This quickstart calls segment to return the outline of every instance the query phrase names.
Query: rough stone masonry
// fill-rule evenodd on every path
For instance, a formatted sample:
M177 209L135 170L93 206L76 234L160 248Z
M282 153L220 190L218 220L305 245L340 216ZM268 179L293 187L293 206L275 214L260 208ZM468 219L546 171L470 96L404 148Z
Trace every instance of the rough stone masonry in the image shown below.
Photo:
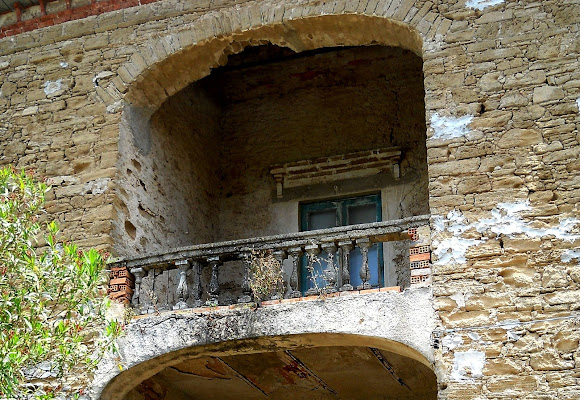
M161 0L147 4L98 9L88 1L71 7L90 7L88 11L41 24L42 18L67 9L66 2L52 2L44 14L37 8L0 15L0 162L38 171L53 181L46 209L63 227L63 234L85 246L113 249L119 254L132 246L130 235L143 227L121 219L122 178L127 172L119 167L131 161L122 159L122 120L130 114L144 130L151 115L171 96L208 74L246 46L273 43L298 52L326 47L378 45L402 47L420 56L423 62L429 204L431 219L433 263L432 303L439 321L434 331L434 363L440 399L580 399L580 219L580 1L462 0L206 1ZM167 237L177 241L184 233L167 228Z

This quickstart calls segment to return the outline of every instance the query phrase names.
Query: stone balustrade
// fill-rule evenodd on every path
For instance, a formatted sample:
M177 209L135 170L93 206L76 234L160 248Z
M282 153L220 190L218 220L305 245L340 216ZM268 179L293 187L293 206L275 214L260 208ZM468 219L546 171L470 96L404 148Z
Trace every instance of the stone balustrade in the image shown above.
M250 268L252 256L256 254L267 254L273 256L283 269L283 293L279 293L272 298L294 298L302 296L299 286L300 262L306 263L311 271L320 254L337 255L324 259L325 271L330 271L324 289L329 292L371 289L368 250L376 243L411 240L409 230L428 224L429 215L421 215L403 219L279 235L197 245L181 248L162 254L135 259L119 260L112 267L126 266L134 276L135 287L131 303L142 313L198 307L205 304L214 306L238 303L251 303L253 299L250 283ZM351 285L351 266L350 254L357 249L359 262L357 266L362 283L356 286ZM310 288L305 295L315 294L321 290Z

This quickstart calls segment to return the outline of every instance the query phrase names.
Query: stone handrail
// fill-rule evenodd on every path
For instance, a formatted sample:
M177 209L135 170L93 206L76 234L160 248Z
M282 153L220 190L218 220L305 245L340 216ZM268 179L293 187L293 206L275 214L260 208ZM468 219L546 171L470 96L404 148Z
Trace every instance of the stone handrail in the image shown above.
M408 229L428 225L430 215L422 215L402 219L301 232L189 246L175 249L166 253L145 257L115 261L112 266L126 266L135 277L135 292L133 296L133 304L137 304L141 295L141 283L144 276L155 270L160 272L179 268L174 299L174 304L167 304L174 309L178 309L201 305L202 295L202 267L210 267L211 275L207 290L208 298L207 304L217 305L220 292L219 270L222 263L230 261L241 261L245 264L242 288L243 295L238 298L239 303L251 302L251 292L249 282L250 255L254 252L268 251L282 264L285 259L291 257L292 261L292 270L284 283L285 289L281 296L288 298L300 297L301 293L298 289L298 272L300 256L304 254L309 255L308 259L313 260L322 252L329 254L338 254L337 260L329 259L327 269L333 271L329 283L331 288L344 291L370 288L370 274L367 255L370 248L374 243L383 242L409 240ZM356 288L350 285L349 254L354 248L359 248L362 255L360 274L363 284ZM195 276L192 289L188 287L187 277L192 268ZM189 299L191 294L194 300Z

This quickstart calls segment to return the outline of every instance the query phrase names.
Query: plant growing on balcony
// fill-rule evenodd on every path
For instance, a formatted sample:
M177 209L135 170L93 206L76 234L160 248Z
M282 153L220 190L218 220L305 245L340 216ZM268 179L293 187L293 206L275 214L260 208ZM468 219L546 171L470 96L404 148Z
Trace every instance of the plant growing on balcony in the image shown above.
M1 168L0 173L0 398L50 398L60 394L74 394L74 388L85 388L91 370L104 352L113 348L114 339L121 333L122 325L115 321L106 322L105 314L108 304L103 288L107 281L107 276L104 270L106 256L95 250L82 251L74 243L57 241L58 228L55 222L41 224L38 219L43 215L44 194L48 189L45 183L36 181L31 173L17 172L10 168ZM41 248L39 244L39 237L45 237Z
M283 294L284 286L281 265L269 251L254 251L251 253L250 276L250 280L249 284L255 298L260 301L270 298L275 295L279 295Z
M334 292L336 292L336 279L338 272L334 258L334 254L330 253L325 257L321 257L318 255L307 253L308 261L306 268L308 272L308 278L311 283L311 289L308 290L320 296L324 296Z

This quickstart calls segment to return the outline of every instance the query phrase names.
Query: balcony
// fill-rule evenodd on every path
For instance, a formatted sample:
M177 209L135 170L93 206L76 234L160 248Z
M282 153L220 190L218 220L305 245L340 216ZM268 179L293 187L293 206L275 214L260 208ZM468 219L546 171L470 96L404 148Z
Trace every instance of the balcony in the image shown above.
M419 283L426 281L430 272L428 265L428 247L417 241L417 229L428 229L428 214L395 220L255 238L203 244L180 248L161 254L139 258L120 260L112 266L113 274L110 287L112 297L123 298L142 314L207 306L216 306L251 303L255 300L251 288L252 275L250 271L251 261L255 254L268 255L275 259L280 267L283 287L264 300L277 300L284 301L312 295L328 295L334 293L349 293L368 290L378 291L385 286L386 278L374 276L379 270L384 275L402 267L388 263L382 268L370 268L369 252L374 246L382 254L393 247L388 245L397 242L403 246L394 247L410 255L410 268L403 266L410 277L405 283L398 278L396 287L407 286L410 282ZM310 287L303 277L308 275L310 281L317 279L320 283ZM323 277L309 274L316 270L320 271ZM130 271L133 277L126 273L121 271ZM402 254L397 259L404 260ZM307 270L301 274L301 269Z

